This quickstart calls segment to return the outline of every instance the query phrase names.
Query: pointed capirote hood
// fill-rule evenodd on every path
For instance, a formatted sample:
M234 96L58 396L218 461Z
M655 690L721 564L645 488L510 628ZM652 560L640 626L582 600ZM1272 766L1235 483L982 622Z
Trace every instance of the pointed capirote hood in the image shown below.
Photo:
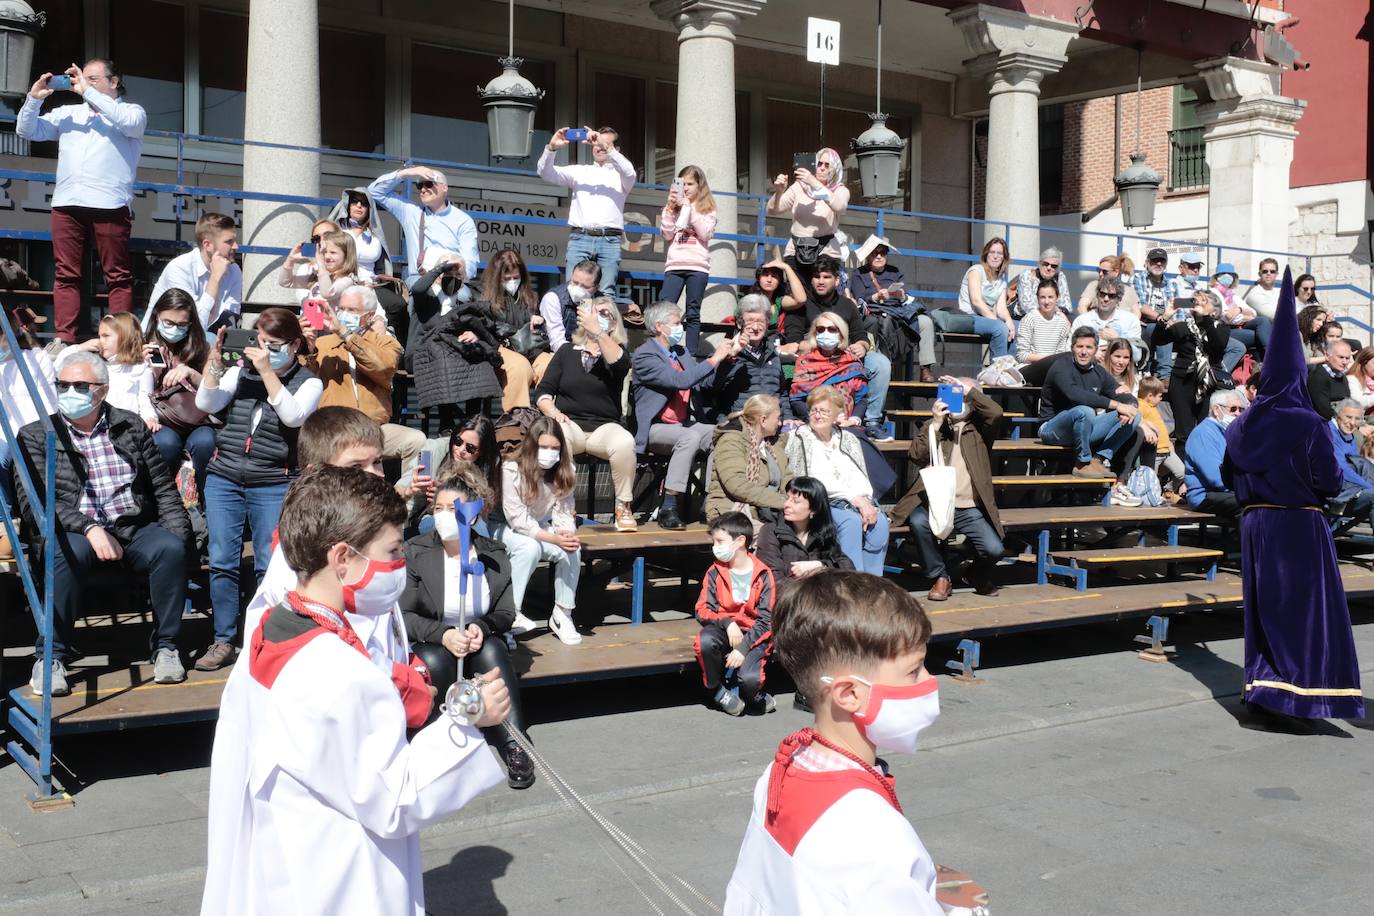
M1270 338L1261 370L1261 385L1255 401L1227 430L1228 455L1235 466L1259 473L1280 454L1286 453L1285 444L1306 441L1303 435L1315 421L1322 422L1312 405L1307 389L1308 368L1296 318L1296 303L1291 271L1286 267Z

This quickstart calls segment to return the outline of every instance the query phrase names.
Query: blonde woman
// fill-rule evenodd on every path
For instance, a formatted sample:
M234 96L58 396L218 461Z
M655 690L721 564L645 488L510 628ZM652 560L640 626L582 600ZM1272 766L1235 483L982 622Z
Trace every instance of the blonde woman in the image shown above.
M637 463L634 436L622 425L624 388L631 362L619 311L611 299L602 297L591 300L577 310L578 322L570 340L557 350L544 372L536 392L536 405L540 412L558 422L572 455L587 453L609 462L616 497L615 524L618 531L634 531L638 527L632 507L634 477Z
M662 235L669 243L666 255L665 274L660 299L676 303L684 288L686 292L684 315L687 352L696 354L700 330L700 312L709 274L709 246L717 224L716 206L704 172L696 165L688 165L680 171L660 216L659 224Z
M1100 259L1098 269L1098 278L1088 283L1079 299L1077 307L1078 314L1085 314L1095 307L1099 280L1106 278L1121 280L1123 295L1118 307L1129 311L1138 317L1141 315L1141 305L1133 282L1127 279L1127 275L1132 274L1134 266L1129 257L1109 255Z
M718 429L714 436L705 512L707 521L727 512L738 511L748 515L754 523L756 532L765 521L771 521L783 507L785 489L792 477L786 454L787 433L779 434L781 415L778 398L765 394L758 394L749 398L740 412L732 414Z

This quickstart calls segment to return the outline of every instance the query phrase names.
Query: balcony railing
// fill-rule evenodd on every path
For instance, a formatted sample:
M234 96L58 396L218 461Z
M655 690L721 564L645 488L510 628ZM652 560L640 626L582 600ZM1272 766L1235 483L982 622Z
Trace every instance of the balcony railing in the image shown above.
M1203 135L1203 127L1181 128L1169 131L1170 149L1169 182L1169 190L1181 190L1198 188L1207 186L1209 182L1209 172L1205 156L1205 143Z

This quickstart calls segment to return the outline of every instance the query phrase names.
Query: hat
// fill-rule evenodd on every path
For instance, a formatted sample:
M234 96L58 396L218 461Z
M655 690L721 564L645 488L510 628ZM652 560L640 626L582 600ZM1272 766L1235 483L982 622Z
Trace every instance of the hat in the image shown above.
M1235 266L1229 262L1222 262L1218 264L1213 272L1213 276L1224 274L1229 274L1236 275L1237 273Z
M1201 265L1205 263L1204 259L1202 254L1196 251L1191 251L1180 254L1178 259L1179 263L1183 263L1191 265Z
M891 243L884 237L874 235L870 235L856 252L856 257L860 265L865 264L878 247L892 248Z
M1146 261L1162 259L1167 261L1168 257L1167 250L1157 247L1149 250L1146 255Z

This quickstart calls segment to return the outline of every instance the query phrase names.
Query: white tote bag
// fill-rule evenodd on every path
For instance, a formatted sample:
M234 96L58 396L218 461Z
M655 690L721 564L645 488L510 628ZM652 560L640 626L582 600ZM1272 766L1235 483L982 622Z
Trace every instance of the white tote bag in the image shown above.
M953 530L955 509L956 469L946 464L937 442L935 424L929 426L929 440L931 464L919 472L927 496L929 525L936 539L946 539ZM956 438L955 447L960 447Z

